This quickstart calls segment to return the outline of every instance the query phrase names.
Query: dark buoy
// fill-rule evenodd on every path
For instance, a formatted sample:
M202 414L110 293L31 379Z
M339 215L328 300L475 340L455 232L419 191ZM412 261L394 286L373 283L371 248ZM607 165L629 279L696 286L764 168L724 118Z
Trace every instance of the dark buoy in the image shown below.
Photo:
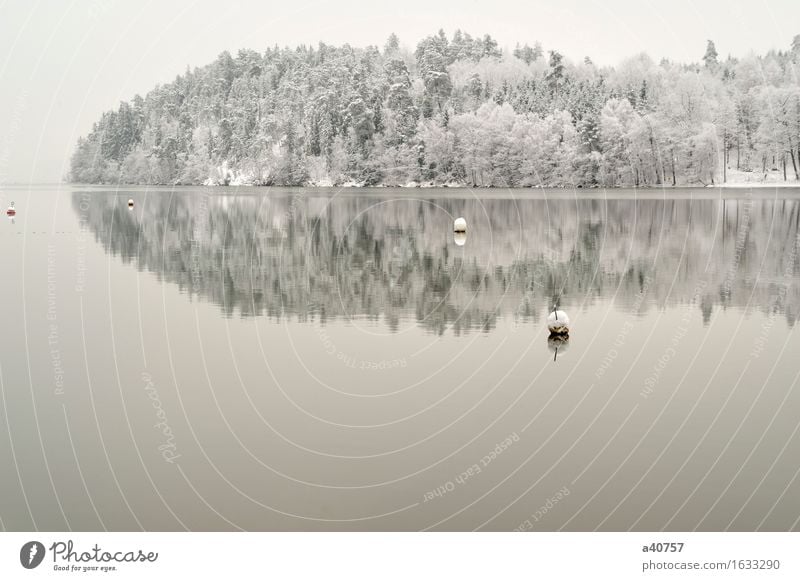
M556 361L559 354L563 354L569 349L569 336L567 335L552 334L547 338L548 348L554 353L554 357L553 361Z
M127 203L129 209L132 210L134 207L134 201L133 199L129 199Z

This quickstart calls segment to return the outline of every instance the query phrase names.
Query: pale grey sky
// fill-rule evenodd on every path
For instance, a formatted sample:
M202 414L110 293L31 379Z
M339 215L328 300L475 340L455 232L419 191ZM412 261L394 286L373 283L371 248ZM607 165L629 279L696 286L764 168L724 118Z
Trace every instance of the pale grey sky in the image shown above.
M396 32L405 46L413 47L419 39L444 27L449 36L457 27L474 35L491 34L504 47L539 40L546 49L558 49L573 61L589 54L597 64L612 64L643 50L657 60L663 57L681 61L697 61L703 55L706 39L713 39L721 56L788 48L793 36L800 33L800 3L796 0L659 0L577 0L539 1L409 0L386 2L375 0L326 1L180 0L0 0L0 184L57 181L65 175L74 143L104 111L160 83L169 82L186 68L208 64L222 51L249 48L261 51L268 46L347 42L355 46L382 45L390 32Z

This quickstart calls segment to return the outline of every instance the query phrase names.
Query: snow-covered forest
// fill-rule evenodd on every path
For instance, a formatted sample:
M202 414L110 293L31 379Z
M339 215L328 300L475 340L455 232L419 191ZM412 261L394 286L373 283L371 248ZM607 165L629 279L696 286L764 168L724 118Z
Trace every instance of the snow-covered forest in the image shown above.
M720 56L712 42L698 49L698 63L682 64L638 54L614 67L599 67L589 58L572 63L556 50L545 50L537 43L503 51L490 36L476 37L457 31L450 38L442 31L421 41L411 52L393 34L383 47L328 46L268 49L263 53L243 49L234 57L225 51L212 64L192 70L104 114L88 136L80 139L71 162L71 181L87 183L309 185L412 185L425 184L512 187L540 186L561 187L697 185L735 181L800 181L800 35L784 50L737 58Z

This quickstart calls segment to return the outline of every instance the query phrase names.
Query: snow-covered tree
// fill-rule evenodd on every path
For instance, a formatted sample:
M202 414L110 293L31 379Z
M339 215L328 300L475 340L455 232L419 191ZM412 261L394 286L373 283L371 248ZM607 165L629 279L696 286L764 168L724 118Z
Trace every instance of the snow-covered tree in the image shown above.
M704 63L707 68L716 68L718 65L718 54L716 50L714 42L712 40L708 40L706 50L703 59Z

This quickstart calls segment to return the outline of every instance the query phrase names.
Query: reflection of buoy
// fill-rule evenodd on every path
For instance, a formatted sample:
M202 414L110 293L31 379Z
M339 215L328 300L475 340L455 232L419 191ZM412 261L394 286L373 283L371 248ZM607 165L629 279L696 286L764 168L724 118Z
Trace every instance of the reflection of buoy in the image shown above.
M454 225L454 232L459 233L465 233L467 226L466 220L462 217L460 217L455 220Z
M569 348L569 335L560 334L552 334L547 338L548 347L554 354L554 360L555 362L559 354L564 354Z
M133 199L129 199L127 204L129 209L133 209L134 205L134 203Z
M552 334L559 335L567 335L569 332L569 318L565 312L554 308L554 311L549 314L547 318L547 327Z
M6 212L7 216L14 216L16 215L16 211L14 207L14 202L11 202L11 203Z
M464 245L466 241L466 233L457 231L455 232L454 233L454 240L456 245L459 246L464 246Z

